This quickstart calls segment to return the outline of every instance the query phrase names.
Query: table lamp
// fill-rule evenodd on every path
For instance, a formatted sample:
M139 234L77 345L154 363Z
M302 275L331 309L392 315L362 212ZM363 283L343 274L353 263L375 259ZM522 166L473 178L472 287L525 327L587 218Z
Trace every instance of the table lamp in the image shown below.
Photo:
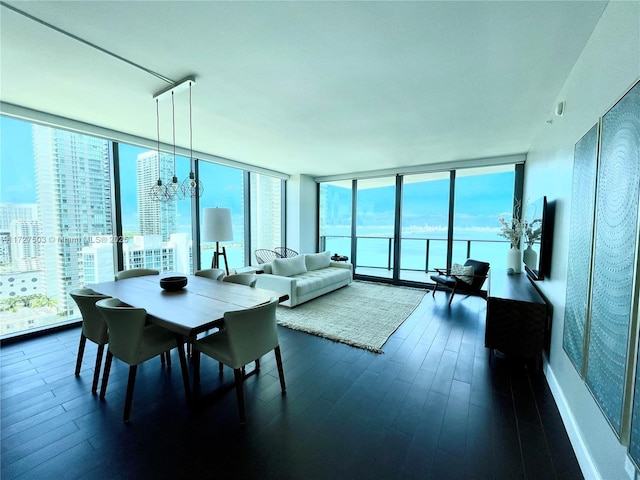
M231 210L228 208L219 208L204 208L203 215L203 223L202 240L206 242L216 242L216 248L212 260L212 268L219 268L219 258L221 255L224 259L226 273L228 276L229 272L225 247L222 247L222 252L220 252L219 241L229 241L233 240L232 224L231 217Z

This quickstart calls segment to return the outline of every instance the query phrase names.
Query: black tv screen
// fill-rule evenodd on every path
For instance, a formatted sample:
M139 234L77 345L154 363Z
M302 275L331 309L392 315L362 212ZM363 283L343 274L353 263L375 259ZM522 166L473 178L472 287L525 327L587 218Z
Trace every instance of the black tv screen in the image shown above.
M553 231L555 203L547 201L547 197L544 196L526 205L524 216L525 222L525 231L523 237L524 246L523 259L527 274L534 280L542 280L546 277L550 277L551 263L551 255L553 240Z

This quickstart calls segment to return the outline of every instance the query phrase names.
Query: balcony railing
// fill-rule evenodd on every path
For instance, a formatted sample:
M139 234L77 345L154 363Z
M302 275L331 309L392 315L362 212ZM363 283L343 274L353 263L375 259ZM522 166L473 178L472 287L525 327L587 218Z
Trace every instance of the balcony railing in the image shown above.
M438 238L406 238L401 239L400 264L400 270L429 273L446 266L447 252L447 240ZM506 253L509 248L509 242L504 240L462 239L458 240L454 239L453 244L452 258L454 263L462 263L468 258L473 258L491 263L492 267L497 266L506 266ZM356 274L358 268L375 268L391 270L394 264L394 237L368 236L357 236L356 241ZM350 255L351 249L351 236L320 236L320 251L328 250L343 255Z

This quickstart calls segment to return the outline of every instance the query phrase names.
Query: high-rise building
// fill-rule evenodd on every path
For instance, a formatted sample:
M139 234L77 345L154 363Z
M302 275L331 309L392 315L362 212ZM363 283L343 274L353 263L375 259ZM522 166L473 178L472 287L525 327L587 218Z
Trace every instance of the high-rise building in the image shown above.
M0 203L0 232L8 232L12 221L19 220L33 221L37 220L37 212L38 214L37 204L27 203L29 204L21 203Z
M160 235L164 242L169 241L171 233L176 231L177 206L175 200L165 201L159 201L153 198L150 192L153 186L157 184L158 177L168 182L174 175L173 155L160 153L160 158L158 162L158 152L151 150L138 155L137 163L138 210L140 226L140 232L141 236L154 235Z
M281 238L282 229L281 226L281 213L280 209L282 190L282 180L264 175L252 174L250 185L251 214L251 244L254 249L259 248L265 248L269 249L283 245Z
M9 244L12 267L16 271L31 271L43 269L45 237L41 236L41 227L40 222L33 220L29 221L25 220L12 220L9 231L11 240Z
M84 246L81 251L80 264L80 283L83 285L108 281L112 281L115 275L114 266L114 245L109 240L113 237L107 236L100 237L96 236L91 238L90 246Z
M111 160L111 149L108 141L63 130L34 125L33 131L36 189L41 235L44 239L44 263L47 295L57 299L59 312L68 315L75 315L75 305L69 295L70 290L79 286L81 249L90 244L91 237L97 235L112 235L111 188L110 180Z

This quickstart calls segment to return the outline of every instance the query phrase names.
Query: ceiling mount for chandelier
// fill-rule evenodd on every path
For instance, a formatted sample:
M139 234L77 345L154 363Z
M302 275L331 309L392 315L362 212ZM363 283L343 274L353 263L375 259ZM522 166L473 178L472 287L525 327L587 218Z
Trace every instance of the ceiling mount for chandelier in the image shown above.
M193 153L193 144L192 140L193 136L191 88L195 81L194 77L190 76L153 95L156 102L157 132L157 147L158 179L155 185L150 189L150 196L156 201L170 201L201 196L204 190L202 184L197 181L193 169L194 164ZM176 170L176 137L175 114L175 94L189 88L189 130L190 152L190 174L180 183L177 177ZM170 181L163 183L162 176L160 142L159 113L159 107L158 105L160 98L171 94L172 108L173 157L173 175Z

